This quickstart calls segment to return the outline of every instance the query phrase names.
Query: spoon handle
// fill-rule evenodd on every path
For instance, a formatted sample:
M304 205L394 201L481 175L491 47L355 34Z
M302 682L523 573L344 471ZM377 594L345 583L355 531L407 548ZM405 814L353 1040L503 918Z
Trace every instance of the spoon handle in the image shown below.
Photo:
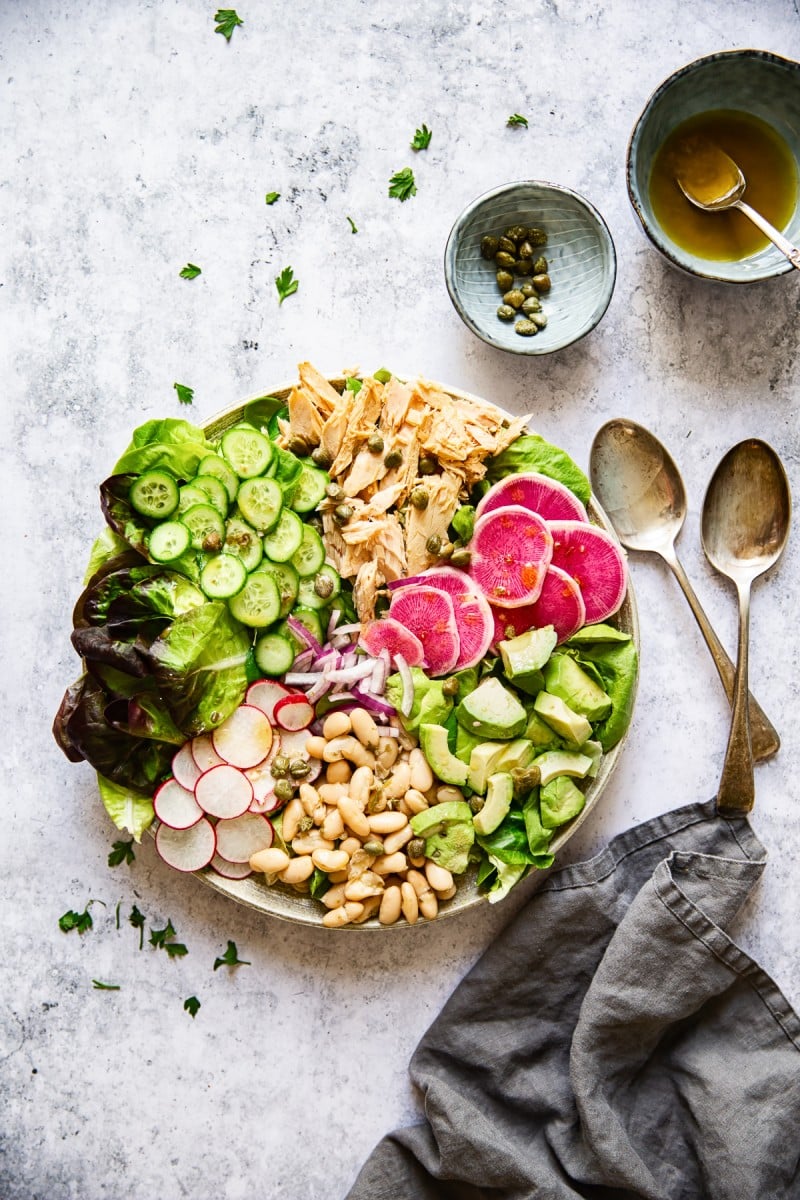
M739 201L731 207L736 207L748 217L761 231L786 257L795 269L800 270L800 249L791 242L754 209L743 201Z
M737 580L739 603L739 621L738 654L732 719L728 744L717 796L717 810L720 815L744 815L752 810L755 797L752 748L750 734L748 696L749 618L750 594L750 579L743 581Z
M734 665L712 627L674 550L662 551L662 556L672 570L682 589L709 649L723 685L729 703L733 704L735 671ZM753 759L757 761L763 761L773 756L781 748L779 735L753 696L749 693L749 715L751 731Z

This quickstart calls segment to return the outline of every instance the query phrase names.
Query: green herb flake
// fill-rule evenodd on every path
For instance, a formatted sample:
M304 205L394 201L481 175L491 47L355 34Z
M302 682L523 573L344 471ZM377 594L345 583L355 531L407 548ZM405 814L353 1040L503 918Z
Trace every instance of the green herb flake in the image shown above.
M388 383L392 379L392 374L386 368L381 368L373 373L373 378L377 381L384 384Z
M346 218L350 225L352 234L358 234L358 229L351 216L347 216Z
M58 923L61 930L66 933L75 930L81 935L85 932L93 927L93 921L89 909L93 901L90 900L82 913L79 913L74 910L69 910L60 917Z
M355 395L360 391L363 385L361 381L354 377L347 377L345 383L345 389Z
M108 983L93 979L92 982L94 990L117 991L121 990L120 985Z
M287 297L297 292L299 285L299 281L294 278L293 270L290 266L286 266L276 278L275 282L279 297L279 302L281 305Z
M180 270L179 274L181 278L189 280L193 279L199 276L202 272L200 267L192 263L188 263Z
M416 151L427 149L430 144L432 132L423 122L421 128L417 128L410 144L411 148Z
M170 958L182 957L188 954L188 948L183 944L175 942L167 942L169 943L164 943L163 948L167 953Z
M529 123L526 117L517 113L515 113L507 118L507 125L513 127L518 126L527 128Z
M243 26L243 22L234 9L218 9L214 17L215 25L215 33L221 34L229 42L236 26Z
M184 1011L188 1012L191 1016L194 1019L201 1006L201 1003L196 996L190 996L184 1001L183 1006Z
M412 196L416 194L417 190L413 172L410 167L405 167L391 176L389 183L389 187L388 194L390 198L396 198L403 202Z
M252 965L248 960L239 960L237 948L235 942L228 940L226 950L223 956L215 958L213 968L215 971L222 966L234 967L240 965Z
M265 194L265 204L269 206L273 205L280 197L280 193L276 191L272 191Z
M177 394L178 400L183 404L191 404L194 396L194 392L192 388L177 382L172 385Z
M130 924L135 928L139 930L139 949L143 949L143 942L145 923L144 913L143 915L134 903L128 919Z
M115 913L115 921L116 929L119 930L120 928L120 915L121 901L117 903Z
M133 849L133 839L129 840L121 840L115 841L112 845L112 849L108 856L108 867L115 867L123 863L130 865L135 861L135 853Z

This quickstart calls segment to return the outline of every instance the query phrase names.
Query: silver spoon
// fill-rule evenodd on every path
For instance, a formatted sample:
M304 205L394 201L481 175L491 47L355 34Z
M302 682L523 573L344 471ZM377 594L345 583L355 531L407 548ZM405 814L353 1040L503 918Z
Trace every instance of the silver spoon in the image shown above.
M791 514L791 499L787 477L779 457L769 445L757 439L748 439L733 447L724 457L715 471L707 490L702 511L701 534L704 551L709 561L719 572L732 580L737 588L739 607L738 657L731 729L717 797L717 810L722 813L744 814L752 809L754 801L753 759L747 698L748 689L749 613L751 583L779 560L788 538Z
M708 646L730 704L734 697L734 666L711 625L677 557L674 543L684 524L687 506L685 489L678 468L662 443L646 429L632 421L617 418L605 424L595 436L590 455L590 472L593 489L611 521L621 542L628 550L657 553L672 570L681 587ZM754 759L761 761L774 755L780 747L779 735L751 695L750 712Z
M800 269L800 249L791 242L760 214L742 199L747 186L744 174L736 163L723 151L712 143L703 141L697 165L688 156L675 179L678 186L689 201L699 209L709 212L718 212L733 208L738 209L782 252L794 268Z

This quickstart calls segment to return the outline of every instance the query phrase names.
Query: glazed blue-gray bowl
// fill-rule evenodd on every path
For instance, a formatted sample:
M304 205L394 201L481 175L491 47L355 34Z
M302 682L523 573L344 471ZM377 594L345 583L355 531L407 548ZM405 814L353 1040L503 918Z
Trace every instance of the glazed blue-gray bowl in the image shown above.
M630 139L627 156L627 187L633 208L649 241L674 265L694 275L714 281L745 283L771 278L793 270L787 259L772 245L747 258L734 261L709 260L692 254L669 239L654 215L649 196L650 175L654 157L668 135L685 120L699 113L722 109L745 112L766 122L785 140L797 165L800 161L800 64L765 51L749 49L716 53L690 63L666 79L651 96L637 122ZM795 244L800 236L800 204L796 206L784 233Z
M613 241L603 218L588 201L569 188L541 181L518 181L501 186L478 197L458 217L451 230L445 252L445 280L451 300L463 321L477 336L494 347L522 355L541 355L556 351L579 340L597 325L610 303L616 276L616 257ZM547 258L552 290L541 296L542 308L548 319L547 326L531 338L515 333L514 321L506 323L496 315L503 298L496 283L496 264L481 257L480 242L485 235L499 236L512 225L537 226L547 232L547 243L536 250Z

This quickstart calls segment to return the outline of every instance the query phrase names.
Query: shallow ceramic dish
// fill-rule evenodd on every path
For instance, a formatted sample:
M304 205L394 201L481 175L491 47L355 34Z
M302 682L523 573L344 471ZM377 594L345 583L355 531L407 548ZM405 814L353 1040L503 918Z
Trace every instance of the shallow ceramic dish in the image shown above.
M728 262L699 258L669 240L653 213L649 195L650 175L654 156L672 130L694 114L723 109L745 112L770 124L789 146L796 163L800 163L800 64L764 51L750 49L717 53L689 63L665 80L650 97L634 128L627 151L627 185L632 206L649 240L671 263L696 276L720 282L747 283L785 274L793 267L772 244L747 259ZM783 232L792 242L800 239L800 206L796 206L793 216Z
M225 879L210 868L197 873L205 883L240 903L272 916L321 929L322 910L318 900L297 893L292 887L278 884L269 886L256 874L242 880ZM625 740L625 736L602 758L598 774L586 790L586 805L581 813L555 837L550 850L557 856L568 840L591 814L599 802L604 789L615 768ZM441 920L487 901L475 886L475 869L460 877L456 895L442 907L436 920ZM208 437L215 441L228 429L241 421L247 401L224 411L204 423L203 427ZM639 646L639 629L635 599L629 583L626 597L620 610L612 620L623 630L632 636L638 652ZM587 507L592 520L615 536L610 522L598 504L592 499ZM345 929L368 930L385 930L407 927L403 919L395 925L383 926L373 919L361 925L347 925ZM294 384L268 391L270 395L282 400L287 398ZM469 400L477 399L468 393L435 384L450 395ZM330 378L333 386L340 391L344 388L345 378Z
M597 326L610 302L616 278L616 255L610 232L598 211L583 197L568 188L541 181L521 181L501 186L480 196L462 212L451 229L445 252L445 280L452 302L465 324L480 338L496 348L522 355L540 355L559 350L579 340ZM513 321L506 323L496 316L502 297L497 286L494 264L480 257L480 239L485 235L500 235L512 224L542 227L549 237L541 252L548 259L552 290L541 298L548 321L546 328L531 338L516 334Z

